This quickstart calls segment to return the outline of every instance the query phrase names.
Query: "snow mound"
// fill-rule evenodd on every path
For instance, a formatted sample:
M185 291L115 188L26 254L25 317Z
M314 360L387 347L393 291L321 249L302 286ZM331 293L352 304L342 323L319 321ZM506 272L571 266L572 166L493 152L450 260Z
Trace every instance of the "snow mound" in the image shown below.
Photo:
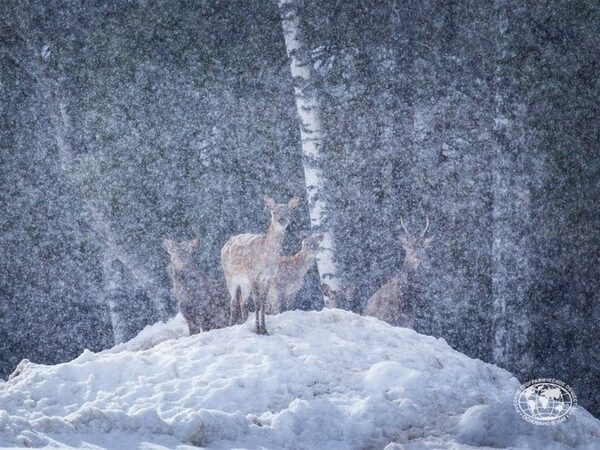
M125 343L119 344L104 352L116 353L124 351L134 351L145 350L153 347L159 343L169 340L176 339L189 336L189 330L183 317L180 313L165 323L161 322L145 327L138 335Z
M512 398L520 383L505 370L469 358L449 347L444 340L420 335L411 330L392 327L380 321L336 309L317 312L289 312L268 318L269 336L258 336L251 331L252 322L189 337L181 318L147 328L130 342L97 354L87 351L71 362L49 367L25 362L8 382L0 385L0 446L59 446L63 448L189 448L196 445L209 448L326 449L441 449L504 448L537 449L600 448L600 422L580 407L564 424L547 427L533 425L521 419L513 409Z

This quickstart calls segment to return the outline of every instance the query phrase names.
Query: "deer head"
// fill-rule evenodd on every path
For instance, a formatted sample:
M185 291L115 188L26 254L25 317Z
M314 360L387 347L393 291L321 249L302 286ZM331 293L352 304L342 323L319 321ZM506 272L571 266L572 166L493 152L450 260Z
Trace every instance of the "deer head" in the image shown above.
M314 255L318 252L320 244L323 240L324 237L322 233L317 235L304 237L302 241L302 251Z
M286 204L278 204L269 196L265 194L264 201L266 206L271 212L271 224L279 231L284 231L290 223L292 212L298 207L300 199L298 197L294 197Z
M169 239L163 238L163 245L169 254L171 259L171 263L175 269L181 269L193 263L193 254L198 244L198 239L196 238L191 240L179 242Z
M404 265L408 268L413 270L418 268L421 262L426 250L430 245L433 240L433 237L425 237L429 227L429 221L427 216L425 226L418 236L413 236L408 230L404 222L402 217L400 217L400 222L405 234L399 239L405 252L405 256Z

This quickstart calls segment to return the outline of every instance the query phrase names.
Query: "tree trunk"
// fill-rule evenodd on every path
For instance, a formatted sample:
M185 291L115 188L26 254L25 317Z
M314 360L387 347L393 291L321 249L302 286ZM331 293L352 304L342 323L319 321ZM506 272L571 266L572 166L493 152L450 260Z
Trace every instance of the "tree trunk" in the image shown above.
M492 250L493 270L492 280L493 318L493 341L492 356L495 363L512 371L526 369L528 353L527 348L528 319L526 310L528 289L530 284L531 234L531 192L529 184L535 175L535 162L530 153L532 146L526 141L527 133L521 127L526 121L525 106L519 104L518 82L508 67L507 61L511 58L511 51L509 27L511 19L510 1L498 0L494 6L497 31L496 66L494 77L494 100L495 104L494 143L492 169L492 186L493 204L492 208L493 232Z
M125 342L130 333L129 332L127 321L123 316L123 310L120 304L123 293L122 289L123 285L123 274L121 269L118 265L118 261L113 258L110 251L104 249L102 256L102 269L104 284L104 290L105 300L108 307L112 329L113 341L113 345Z
M48 60L50 53L35 44L27 31L30 27L27 19L15 5L13 9L15 21L15 29L25 45L30 65L17 56L10 54L17 64L21 65L38 84L42 96L47 106L57 145L59 160L61 167L69 179L73 189L80 194L83 204L83 210L87 217L90 228L100 237L100 241L113 259L119 261L131 274L136 284L146 292L147 298L151 300L160 320L168 319L165 302L169 295L167 291L157 283L151 273L141 266L119 243L112 229L108 220L86 195L81 181L73 171L74 154L71 142L72 126L60 84L60 80L56 79L48 74ZM113 323L113 328L119 326Z
M316 94L311 84L314 80L309 49L307 47L302 34L295 0L279 0L279 7L286 49L290 62L291 73L293 80L297 111L300 122L300 127L304 174L311 222L311 227L323 233L324 237L322 247L317 256L317 265L321 281L326 282L336 291L340 286L334 259L334 238L331 225L326 220L329 211L326 199L325 187L327 186L327 179L321 167L322 160L323 132L320 120L320 109Z
M155 281L153 276L138 263L119 243L108 221L102 213L86 196L81 185L72 174L70 165L73 159L73 152L68 138L71 126L65 103L59 99L54 99L55 106L53 110L52 100L49 103L50 113L55 124L56 136L62 168L66 173L70 174L76 189L80 191L86 211L89 216L89 223L91 227L99 236L105 248L112 258L118 260L131 274L137 285L145 291L147 296L152 302L160 320L167 320L165 301L168 297L166 290ZM54 97L50 92L50 97Z

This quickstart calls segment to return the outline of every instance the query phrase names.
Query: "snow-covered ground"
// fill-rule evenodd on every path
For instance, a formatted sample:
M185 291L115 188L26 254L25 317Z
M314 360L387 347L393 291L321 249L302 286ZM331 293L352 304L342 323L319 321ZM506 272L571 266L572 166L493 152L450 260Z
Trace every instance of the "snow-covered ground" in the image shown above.
M424 449L520 448L525 449L600 448L600 422L581 408L562 425L541 427L524 422L515 412L511 400L520 383L507 372L454 351L443 341L340 310L325 310L321 312L289 312L268 318L269 336L258 336L251 331L251 323L188 337L181 317L148 328L132 341L100 353L85 352L72 362L51 366L23 363L8 382L0 384L0 447L53 445L58 447L128 449L189 448L195 445L210 448L327 449L368 449L387 448Z

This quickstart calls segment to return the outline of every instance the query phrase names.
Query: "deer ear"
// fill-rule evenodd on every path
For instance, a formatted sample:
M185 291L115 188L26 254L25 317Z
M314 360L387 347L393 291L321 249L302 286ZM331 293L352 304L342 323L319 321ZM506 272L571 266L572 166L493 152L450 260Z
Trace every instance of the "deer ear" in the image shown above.
M294 198L290 199L287 205L290 210L293 210L297 208L299 204L300 200L299 197L292 197Z
M434 236L430 236L430 237L424 239L423 244L424 247L426 247L430 245L434 240Z
M276 204L274 200L274 199L267 195L264 195L264 200L266 207L272 210L275 208Z
M195 249L197 246L199 241L198 238L195 238L189 241L188 242L190 249Z
M324 234L322 233L320 233L315 236L315 237L319 243L323 241L324 237Z

